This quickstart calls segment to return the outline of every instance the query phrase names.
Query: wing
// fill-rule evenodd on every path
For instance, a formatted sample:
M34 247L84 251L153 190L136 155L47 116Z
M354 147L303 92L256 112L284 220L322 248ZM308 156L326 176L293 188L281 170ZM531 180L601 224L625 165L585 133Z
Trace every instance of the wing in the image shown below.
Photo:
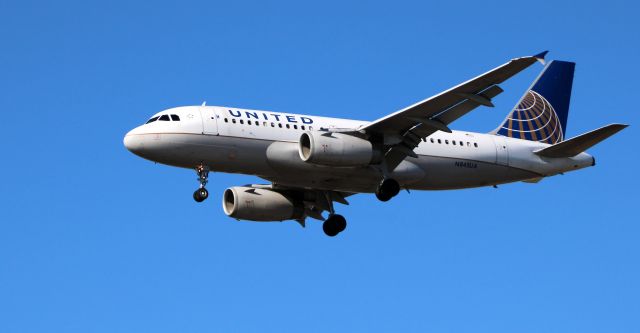
M536 55L513 59L506 63L477 77L463 83L439 94L424 100L371 123L358 130L373 136L382 136L386 148L385 161L389 171L393 170L398 164L408 156L418 157L413 151L422 139L427 137L437 131L451 132L447 125L481 105L492 107L491 99L503 91L497 84L501 83L538 61L543 62L546 51Z

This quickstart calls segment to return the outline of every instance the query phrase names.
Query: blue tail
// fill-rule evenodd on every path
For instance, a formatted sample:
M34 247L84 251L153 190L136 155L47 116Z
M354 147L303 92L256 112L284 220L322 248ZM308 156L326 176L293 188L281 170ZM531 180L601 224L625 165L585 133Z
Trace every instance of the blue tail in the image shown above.
M545 68L498 129L497 134L510 137L553 144L563 141L566 128L574 73L575 63L562 61L552 61Z

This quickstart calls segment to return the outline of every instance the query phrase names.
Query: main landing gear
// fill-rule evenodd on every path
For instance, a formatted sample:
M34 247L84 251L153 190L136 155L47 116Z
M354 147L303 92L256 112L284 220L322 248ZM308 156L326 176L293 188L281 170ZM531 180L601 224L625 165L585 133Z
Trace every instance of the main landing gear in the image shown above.
M324 194L327 206L326 207L329 212L329 216L323 223L323 229L324 233L328 236L333 237L337 235L346 229L347 223L345 218L341 215L336 214L334 209L333 200L329 192L325 192Z
M198 180L200 184L199 188L193 193L193 197L196 202L201 202L208 198L209 193L205 187L208 181L209 169L203 165L199 165L196 169L198 176Z
M382 181L379 185L375 193L376 197L381 201L385 202L389 200L398 194L400 190L400 185L395 179L387 178Z
M331 214L323 223L323 229L324 233L328 236L333 237L345 230L347 225L346 220L342 215L335 214Z

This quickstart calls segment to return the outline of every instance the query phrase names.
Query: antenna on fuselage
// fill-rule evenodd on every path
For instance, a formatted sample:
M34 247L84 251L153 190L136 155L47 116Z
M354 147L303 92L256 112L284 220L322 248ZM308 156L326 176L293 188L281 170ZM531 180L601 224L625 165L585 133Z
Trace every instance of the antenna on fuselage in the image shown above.
M203 101L203 102L201 106L206 106L206 101Z

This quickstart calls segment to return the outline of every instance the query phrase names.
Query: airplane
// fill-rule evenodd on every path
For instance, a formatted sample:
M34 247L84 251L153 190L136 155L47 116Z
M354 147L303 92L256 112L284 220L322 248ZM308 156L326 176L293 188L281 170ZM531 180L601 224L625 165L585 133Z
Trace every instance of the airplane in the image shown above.
M595 165L595 158L584 151L627 127L623 124L611 124L569 139L565 137L575 63L564 61L550 61L499 126L489 133L476 133L449 129L451 123L480 106L493 107L492 99L504 91L498 85L537 62L545 63L546 51L536 55L517 58L441 93L371 122L365 121L207 105L170 108L154 115L144 124L129 131L124 138L124 146L134 154L151 161L167 165L196 170L200 187L192 194L195 201L201 202L209 197L207 186L209 172L237 173L258 176L270 183L230 187L222 193L222 209L231 218L258 222L294 220L304 226L307 218L320 219L325 235L333 237L345 230L347 223L343 216L336 213L334 203L348 204L347 197L360 193L374 193L380 201L388 201L402 190L443 190L491 186L520 181L534 184L544 178Z

